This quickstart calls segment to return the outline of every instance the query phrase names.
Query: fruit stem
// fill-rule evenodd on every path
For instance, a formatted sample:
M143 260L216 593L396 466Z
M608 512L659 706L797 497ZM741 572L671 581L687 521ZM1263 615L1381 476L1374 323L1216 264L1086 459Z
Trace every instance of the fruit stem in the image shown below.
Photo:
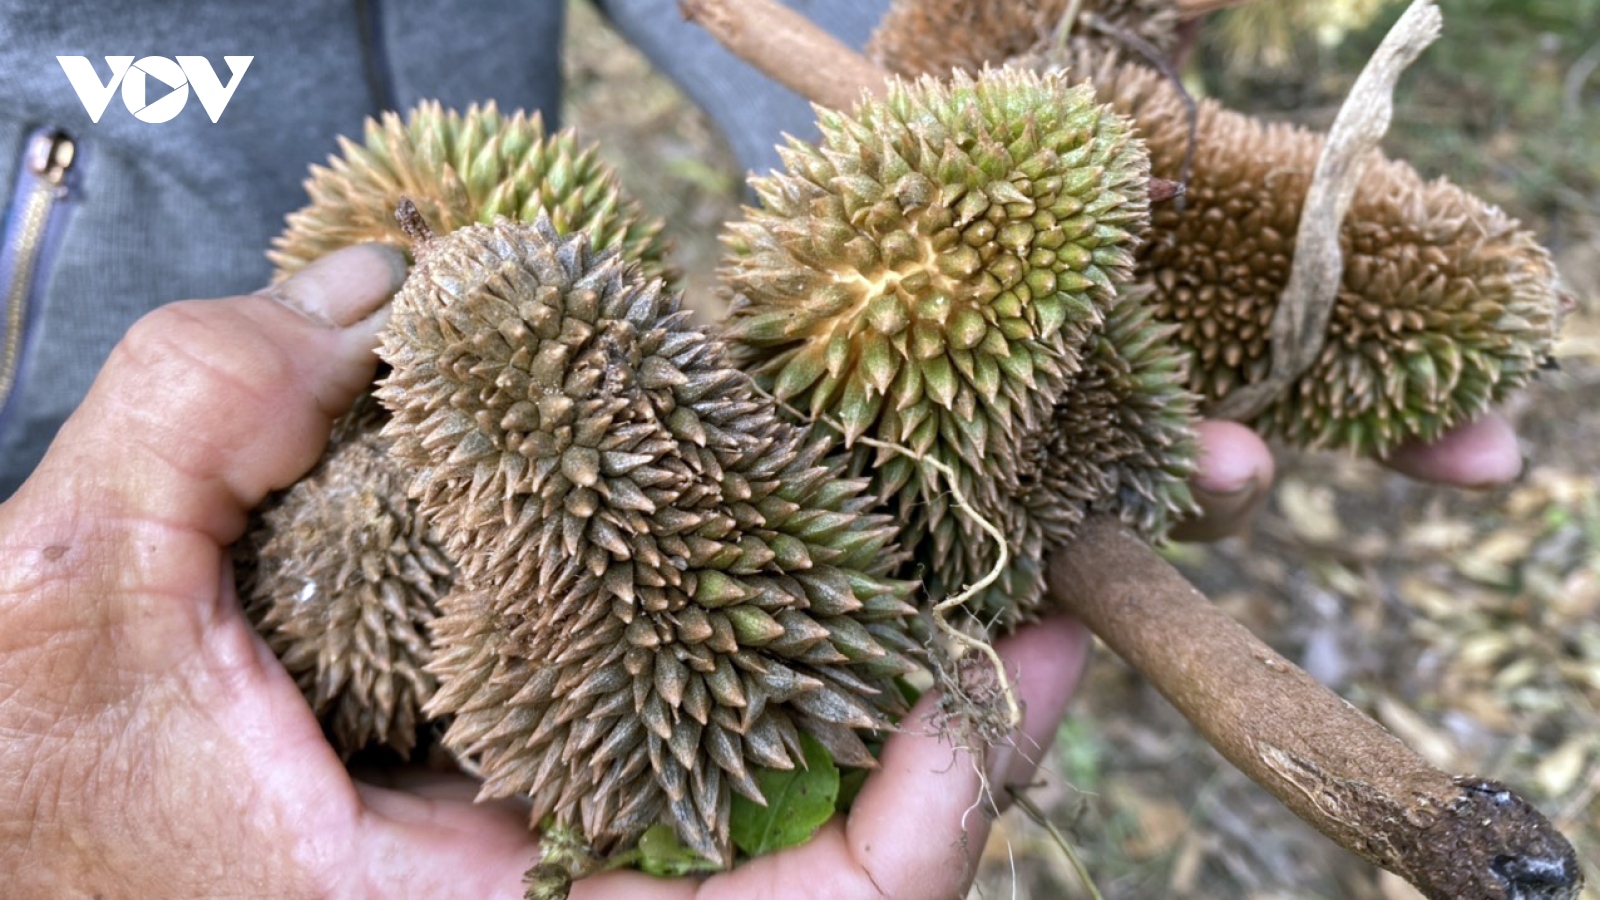
M1220 610L1116 518L1101 513L1086 520L1073 544L1054 552L1047 574L1050 599L1078 618L1158 689L1230 762L1279 799L1289 809L1343 847L1408 879L1432 900L1512 900L1538 884L1544 891L1530 896L1572 898L1583 880L1573 849L1537 809L1496 782L1453 776L1436 768L1356 708L1333 693Z
M412 251L414 258L422 247L434 238L435 234L420 213L414 202L408 197L401 196L395 212L395 217L401 229L412 242Z

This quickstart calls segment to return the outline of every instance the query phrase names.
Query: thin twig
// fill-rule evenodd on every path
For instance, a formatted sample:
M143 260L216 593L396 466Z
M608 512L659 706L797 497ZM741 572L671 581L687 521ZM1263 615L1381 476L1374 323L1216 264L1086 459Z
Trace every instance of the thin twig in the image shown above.
M1315 361L1324 346L1327 328L1342 280L1343 260L1340 242L1341 225L1370 156L1388 129L1393 110L1393 95L1398 77L1440 33L1443 18L1434 0L1415 0L1389 32L1359 76L1330 130L1302 207L1290 277L1272 321L1270 338L1272 362L1265 380L1233 390L1205 413L1212 417L1248 421L1270 405Z
M1187 18L1194 18L1225 9L1248 4L1258 0L1175 0L1180 16Z
M1087 868L1072 845L1054 824L1024 791L1012 785L1007 785L1006 789L1013 802L1037 825L1044 828L1067 857L1080 880L1086 887L1092 900L1104 900Z
M1187 206L1186 192L1191 181L1198 143L1199 106L1174 64L1160 49L1134 32L1116 25L1100 16L1091 13L1085 15L1086 24L1117 40L1138 54L1142 61L1156 69L1170 84L1185 108L1188 125L1188 136L1178 175L1178 190L1175 196L1175 208L1180 214Z
M1082 0L1070 0L1069 4L1057 27L1054 37L1055 46L1058 51L1064 47L1072 32L1076 29L1081 7Z

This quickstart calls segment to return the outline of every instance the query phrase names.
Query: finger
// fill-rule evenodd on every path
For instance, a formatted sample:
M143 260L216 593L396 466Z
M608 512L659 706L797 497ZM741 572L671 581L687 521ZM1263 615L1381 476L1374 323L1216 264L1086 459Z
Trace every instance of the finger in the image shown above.
M938 734L931 720L938 697L931 692L919 702L885 746L878 770L867 780L846 822L833 821L803 846L755 860L703 883L654 882L634 876L608 876L580 883L587 893L574 892L574 898L624 896L652 900L741 900L752 897L823 898L834 900L889 897L913 899L957 897L974 875L976 860L987 836L989 819L981 792L984 779L973 754L954 748L950 736ZM1016 746L1006 773L1027 772L1058 726L1065 704L1076 688L1088 651L1087 632L1073 620L1053 619L1030 627L998 645L1015 675L1013 687L1026 712Z
M910 718L912 726L886 743L879 773L864 786L847 824L852 856L889 897L932 898L959 896L971 879L987 835L988 817L981 805L979 773L967 752L953 752L950 739L936 734L928 717L937 698L924 697ZM1087 630L1073 619L1058 617L1039 623L996 645L1014 675L1013 688L1026 713L1012 748L1002 748L992 766L1003 766L1008 779L1016 771L1029 774L1057 727L1082 675L1089 648Z
M1024 789L1030 785L1052 746L1066 707L1079 686L1091 660L1093 644L1091 634L1081 622L1069 617L1057 617L1040 623L1036 628L1047 633L1035 639L1043 644L1038 652L1057 653L1068 647L1067 660L1077 659L1077 667L1069 677L1043 680L1029 679L1030 699L1021 732L1012 748L1002 748L1002 753L991 767L992 780L996 784L1002 810L1010 804L1007 788ZM1023 650L1011 651L1021 657Z
M1181 522L1171 532L1172 539L1184 541L1206 541L1217 540L1240 532L1269 490L1274 476L1274 462L1269 449L1255 432L1240 423L1217 420L1204 420L1195 427L1200 446L1199 469L1191 481L1191 490L1202 512L1198 517Z
M245 297L169 304L140 319L115 348L83 404L63 428L35 477L49 481L57 503L64 494L109 516L122 515L205 532L221 543L231 540L242 526L243 514L271 490L291 483L313 464L324 446L330 418L344 410L371 378L379 316L373 315L403 279L403 260L392 248L364 245L330 254L269 291Z
M520 900L524 894L522 875L539 861L538 845L528 826L526 805L511 803L476 804L446 777L426 778L422 786L428 796L356 782L356 788L366 809L358 850L361 882L355 895L399 898ZM455 779L464 784L464 775Z
M1435 441L1427 443L1413 442L1401 445L1383 462L1392 469L1417 480L1468 488L1484 488L1512 481L1520 475L1524 464L1522 453L1514 428L1500 415L1488 414L1478 419L1451 429Z

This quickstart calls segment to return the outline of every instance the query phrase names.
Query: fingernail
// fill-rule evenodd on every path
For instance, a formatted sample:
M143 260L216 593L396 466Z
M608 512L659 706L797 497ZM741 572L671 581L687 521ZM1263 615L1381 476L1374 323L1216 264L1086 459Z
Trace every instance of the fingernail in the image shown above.
M407 272L406 258L398 248L383 244L370 243L343 248L318 259L289 278L260 292L272 298L321 326L343 328L365 319L382 306L403 285Z

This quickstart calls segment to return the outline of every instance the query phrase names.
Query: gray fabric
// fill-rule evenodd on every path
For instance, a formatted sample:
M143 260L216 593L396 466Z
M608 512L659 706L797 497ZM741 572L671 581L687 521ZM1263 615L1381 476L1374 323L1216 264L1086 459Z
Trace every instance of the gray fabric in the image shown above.
M609 15L616 28L647 55L658 68L668 73L701 108L706 110L728 140L741 164L749 171L766 172L782 165L775 148L784 133L811 140L817 132L809 103L770 80L727 51L698 26L683 19L676 0L599 0L599 5ZM889 4L883 0L783 0L789 5L851 47L862 47Z
M263 254L287 213L304 204L305 167L332 154L338 134L359 134L364 117L388 106L405 108L426 97L455 107L494 98L504 108L540 108L550 122L558 109L562 0L282 0L269 4L203 0L68 2L0 1L0 197L9 202L23 136L40 126L65 129L82 149L51 265L40 273L29 350L0 428L0 499L13 492L87 388L113 345L136 318L165 301L248 292L265 283L270 270ZM807 105L730 57L678 14L676 0L606 0L602 5L615 24L707 107L748 166L764 169L777 164L771 147L782 132L810 134L812 117ZM115 95L98 123L92 123L56 60L57 55L88 56L104 81L107 55L206 56L225 82L224 54L255 57L219 122L212 124L193 95L177 118L157 126L136 120ZM885 5L883 0L790 0L858 46Z

